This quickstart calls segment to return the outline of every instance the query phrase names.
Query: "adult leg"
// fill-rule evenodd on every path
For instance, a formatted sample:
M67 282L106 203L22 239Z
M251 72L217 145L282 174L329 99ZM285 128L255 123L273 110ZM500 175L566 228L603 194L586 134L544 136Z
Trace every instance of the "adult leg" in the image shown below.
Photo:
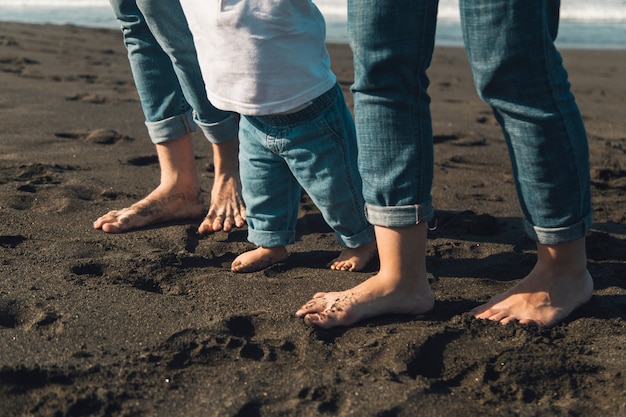
M434 297L427 280L425 257L427 222L433 215L430 193L433 171L433 154L432 131L429 106L427 69L433 52L438 1L390 0L348 0L348 20L351 45L354 52L355 80L353 87L360 169L368 219L374 225L380 260L380 270L377 274L355 287L346 291L317 294L295 313L308 322L321 327L348 325L368 317L389 313L419 314L433 309Z
M518 285L471 311L477 317L507 323L514 319L526 324L550 326L560 322L574 310L589 300L593 290L593 281L586 267L585 236L591 223L589 159L586 133L559 54L554 45L558 26L559 0L460 0L464 36L470 62L479 94L492 108L501 125L509 147L518 194L525 219L526 230L537 243L538 257L535 267Z
M237 116L214 108L204 94L204 87L193 44L182 10L178 2L157 2L141 0L111 0L111 4L121 25L132 71L146 118L146 123L152 141L156 144L161 166L161 184L149 196L128 208L109 212L94 223L94 227L109 232L120 232L155 223L174 219L199 217L205 208L200 192L190 133L196 128L191 121L191 107L186 100L194 107L194 118L212 144L214 157L215 175L212 191L211 204L207 216L199 228L200 234L222 229L226 231L242 226L245 220L245 208L241 199L237 155Z
M189 29L179 0L172 1L136 0L139 8L145 17L148 27L163 50L171 60L171 65L185 99L193 110L194 120L211 143L214 156L214 179L209 210L206 217L199 228L199 233L207 233L219 230L229 231L234 227L242 227L245 221L245 207L240 195L241 187L239 178L237 133L238 127L238 116L215 108L206 97L205 87L197 57L192 35Z
M146 119L146 123L151 139L155 143L161 169L161 184L145 198L127 208L112 211L94 221L94 228L110 233L118 233L169 220L200 217L206 209L201 196L190 134L193 129L190 114L191 109L185 100L169 57L159 45L149 28L135 0L111 0L112 7L121 25L132 71Z

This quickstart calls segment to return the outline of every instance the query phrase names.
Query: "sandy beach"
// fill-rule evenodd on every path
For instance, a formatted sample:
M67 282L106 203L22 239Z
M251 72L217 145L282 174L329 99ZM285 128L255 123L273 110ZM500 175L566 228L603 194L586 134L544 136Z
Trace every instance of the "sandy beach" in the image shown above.
M237 254L252 247L246 240L246 229L200 237L196 232L201 219L115 235L92 229L93 220L110 210L129 206L155 188L160 178L156 152L148 137L120 31L63 26L0 23L0 417L123 416L127 417L298 416L412 417L417 416L626 416L626 76L626 51L596 50L561 51L590 137L594 225L588 237L589 269L595 280L594 298L565 321L550 330L476 320L467 311L514 284L532 268L536 248L524 232L505 142L489 108L477 98L463 48L437 48L430 71L435 150L435 181L433 192L438 227L430 232L427 252L430 277L437 301L434 310L422 316L381 316L344 329L313 330L293 313L317 291L348 289L377 272L376 261L359 274L328 270L325 266L341 249L313 203L303 198L297 238L288 261L253 274L233 274L228 267ZM353 79L351 51L346 44L330 44L332 62L350 105L349 87ZM199 132L193 139L205 198L209 198L213 175L211 148Z

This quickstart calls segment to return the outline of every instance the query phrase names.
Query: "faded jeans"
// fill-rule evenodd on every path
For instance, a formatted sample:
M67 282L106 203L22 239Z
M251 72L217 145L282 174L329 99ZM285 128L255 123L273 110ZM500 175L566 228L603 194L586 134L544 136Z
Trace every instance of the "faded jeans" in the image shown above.
M233 138L238 134L238 116L215 108L207 98L204 84L198 64L193 40L181 7L178 1L133 0L109 0L122 30L130 64L151 140L156 144L174 140L193 132L198 125L211 143L221 143Z
M267 247L286 246L294 241L302 187L321 212L326 222L334 231L340 243L351 248L360 246L373 240L373 231L365 216L360 177L357 166L357 150L353 118L346 105L340 86L336 84L333 88L316 99L304 109L288 114L260 116L242 116L240 134L240 172L248 226L248 240L257 245Z
M509 148L517 190L528 234L542 244L564 243L584 237L591 223L589 159L586 133L559 54L554 45L558 23L559 0L460 0L464 39L479 95L489 104L501 125ZM438 0L348 0L348 26L351 46L354 52L355 80L353 86L360 169L368 219L375 226L401 227L428 221L434 216L431 194L433 175L433 138L426 71L432 59Z

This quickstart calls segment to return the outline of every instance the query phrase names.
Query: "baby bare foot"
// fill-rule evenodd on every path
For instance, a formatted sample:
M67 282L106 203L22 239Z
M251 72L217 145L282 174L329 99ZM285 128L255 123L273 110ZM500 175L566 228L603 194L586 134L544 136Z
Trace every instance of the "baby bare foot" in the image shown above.
M100 229L107 233L122 233L131 230L151 225L174 220L192 219L200 217L205 209L203 201L199 191L193 196L186 195L183 193L169 193L158 187L149 195L143 199L129 207L118 210L111 211L96 220L92 226L96 229Z
M389 280L379 273L353 288L345 291L338 292L318 293L295 313L297 317L303 317L306 323L323 328L329 328L339 326L347 326L367 318L385 314L422 314L434 308L434 296L426 279L413 281L408 289L404 285L388 288Z
M366 267L376 254L377 250L376 242L372 241L356 248L344 248L341 252L338 257L329 263L330 269L348 271L359 271Z
M589 301L593 292L593 280L586 267L586 261L584 239L576 241L552 246L538 245L538 261L534 268L525 278L512 288L505 292L495 296L485 304L474 308L471 312L476 318L497 321L503 324L516 320L521 324L548 327L556 325L572 313L576 309Z
M238 177L224 174L220 175L216 175L212 189L211 196L211 202L209 210L205 218L197 231L202 234L206 234L222 230L228 232L235 227L243 227L246 217L246 211L240 190L241 189Z
M239 273L246 273L258 271L285 260L289 257L289 253L284 246L267 248L265 247L259 247L253 250L244 253L238 256L233 262L231 266L231 271Z

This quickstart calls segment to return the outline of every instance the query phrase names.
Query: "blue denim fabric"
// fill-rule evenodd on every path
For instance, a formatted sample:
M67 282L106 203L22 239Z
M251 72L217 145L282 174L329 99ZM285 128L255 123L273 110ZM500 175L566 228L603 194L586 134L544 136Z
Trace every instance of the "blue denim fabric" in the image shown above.
M220 143L236 137L238 126L238 116L217 109L208 101L191 34L179 1L127 0L110 0L111 5L121 26L133 75L144 113L149 134L155 144L177 139L195 130L195 124L199 125L207 138L213 143Z
M493 108L509 146L517 188L529 235L543 244L563 243L583 237L591 224L590 182L587 139L582 120L570 90L567 75L553 41L557 34L559 2L555 0L461 0L462 23L469 57L479 93ZM433 146L426 70L430 64L433 51L435 25L438 2L434 0L348 0L348 30L355 58L355 81L353 87L359 158L368 220L375 225L400 227L430 220L433 214L430 194L433 174Z
M433 177L433 138L430 109L430 98L427 92L429 81L426 71L430 64L434 46L436 19L438 0L348 0L348 31L354 55L355 81L352 87L359 154L359 169L362 175L367 217L371 223L383 226L400 227L430 220L433 216L431 193Z
M349 247L356 247L373 240L373 232L365 217L363 206L362 186L357 166L357 150L353 119L346 105L339 84L315 100L307 108L288 114L263 116L242 116L240 126L240 172L242 184L242 193L246 206L247 222L249 227L248 240L256 245L268 247L283 246L293 242L295 238L295 231L302 188L306 191L321 212L328 225L334 229L340 243Z
M560 1L556 0L460 0L460 6L464 38L478 93L491 107L502 128L509 147L517 190L525 220L526 230L532 238L544 244L556 244L583 238L592 223L589 156L586 131L568 81L568 76L554 42L558 30Z

